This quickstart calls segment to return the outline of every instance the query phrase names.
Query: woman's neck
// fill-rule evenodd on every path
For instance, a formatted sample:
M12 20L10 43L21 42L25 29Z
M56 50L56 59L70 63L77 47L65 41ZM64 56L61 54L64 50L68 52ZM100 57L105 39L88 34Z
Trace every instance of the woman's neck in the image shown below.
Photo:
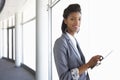
M67 33L68 33L74 37L75 33L76 32L71 32L67 31Z

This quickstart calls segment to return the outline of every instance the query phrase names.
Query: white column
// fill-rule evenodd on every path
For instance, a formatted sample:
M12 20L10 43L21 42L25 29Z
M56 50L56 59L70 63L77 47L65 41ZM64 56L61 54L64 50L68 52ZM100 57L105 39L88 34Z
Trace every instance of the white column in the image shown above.
M36 22L37 20L36 35L37 35L36 38L36 52L37 52L36 56L37 60L36 58L37 61L36 66L36 80L48 80L48 13L47 8L48 0L37 0L37 17L35 18L37 18Z
M22 51L23 53L22 48L22 13L20 11L16 13L15 18L15 52L16 56L15 57L15 61L16 67L20 67L21 66L22 58Z
M48 58L48 76L49 80L52 80L52 9L51 4L52 6L52 0L48 0L49 3L48 8L48 32L49 34L48 37L49 35L48 40L48 45L49 43L48 50L49 51Z

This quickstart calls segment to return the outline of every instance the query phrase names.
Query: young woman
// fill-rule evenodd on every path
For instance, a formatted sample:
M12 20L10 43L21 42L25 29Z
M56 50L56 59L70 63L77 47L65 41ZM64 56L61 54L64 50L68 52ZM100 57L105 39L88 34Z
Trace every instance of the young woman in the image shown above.
M54 57L57 70L59 77L60 80L90 80L89 76L87 72L88 67L89 68L93 68L97 63L97 62L101 60L101 56L99 55L93 56L86 64L85 59L85 58L76 39L74 36L75 34L79 32L81 20L81 8L79 4L71 4L64 10L63 17L64 19L62 25L61 30L62 28L62 36L56 40L55 44L54 45Z

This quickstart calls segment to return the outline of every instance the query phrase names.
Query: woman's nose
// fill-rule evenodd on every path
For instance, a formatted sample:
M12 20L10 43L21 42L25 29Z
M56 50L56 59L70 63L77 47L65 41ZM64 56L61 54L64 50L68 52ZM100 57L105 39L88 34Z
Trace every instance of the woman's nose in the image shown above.
M75 23L75 24L77 27L80 23L80 21L76 20Z

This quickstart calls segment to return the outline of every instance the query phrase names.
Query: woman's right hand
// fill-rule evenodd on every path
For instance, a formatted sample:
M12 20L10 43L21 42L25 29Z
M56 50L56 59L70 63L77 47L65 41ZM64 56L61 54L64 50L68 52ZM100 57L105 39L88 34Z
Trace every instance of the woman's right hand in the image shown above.
M87 64L89 69L90 67L91 69L98 64L97 63L97 62L102 60L101 57L104 58L100 55L95 55L97 56L94 56L89 60Z

